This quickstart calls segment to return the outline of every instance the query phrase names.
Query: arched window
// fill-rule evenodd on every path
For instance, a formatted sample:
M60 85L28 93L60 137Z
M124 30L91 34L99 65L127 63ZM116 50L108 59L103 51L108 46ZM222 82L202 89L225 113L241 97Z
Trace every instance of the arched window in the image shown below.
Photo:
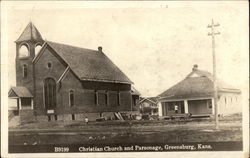
M26 78L27 76L27 65L25 65L27 64L23 65L23 78Z
M43 47L39 44L37 44L35 48L35 54L36 56L41 49Z
M54 109L56 106L56 83L54 79L52 78L46 78L44 81L44 91L45 107L47 110Z
M74 98L75 100L74 95L74 91L72 90L70 90L69 95L69 102L70 106L74 106L75 103L73 102L75 101Z
M19 50L19 56L20 58L24 57L28 57L29 56L29 52L28 45L27 44L23 44L23 46L22 44Z

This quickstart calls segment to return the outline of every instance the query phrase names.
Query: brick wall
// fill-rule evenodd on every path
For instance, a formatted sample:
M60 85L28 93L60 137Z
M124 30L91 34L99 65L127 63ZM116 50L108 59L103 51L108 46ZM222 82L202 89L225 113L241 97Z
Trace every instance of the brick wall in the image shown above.
M44 107L43 89L44 83L44 79L45 79L49 77L54 79L55 81L56 82L60 77L65 70L66 69L66 65L63 61L59 60L58 59L53 51L48 46L44 51L44 52L40 58L35 64L34 66L35 78L35 93L34 104L34 108L37 112L37 114L45 114L46 112L45 108ZM58 93L57 94L57 105L61 105L61 97L65 97ZM48 63L49 61L52 65L52 67L50 68L48 68ZM59 87L58 83L57 85L57 89Z
M55 114L60 115L69 115L69 117L58 117L58 119L67 119L71 118L71 114L90 113L110 112L123 111L129 111L131 108L131 95L130 91L131 85L127 84L111 83L98 82L84 81L80 81L74 73L70 70L61 81L61 83L57 83L56 102L57 102L56 107L54 110ZM61 60L57 56L50 48L47 48L42 55L35 65L35 74L36 72L35 81L36 97L34 103L34 107L37 115L46 115L46 111L44 107L43 88L44 83L43 82L45 78L50 77L57 81L61 76L67 67L66 63ZM69 101L69 93L70 89L74 91L74 106L70 106ZM118 107L117 92L120 91L120 104ZM106 99L105 94L107 90L108 94L108 105L106 105ZM95 92L98 91L98 105L96 105L96 97ZM48 62L52 63L52 67L50 70L47 66Z

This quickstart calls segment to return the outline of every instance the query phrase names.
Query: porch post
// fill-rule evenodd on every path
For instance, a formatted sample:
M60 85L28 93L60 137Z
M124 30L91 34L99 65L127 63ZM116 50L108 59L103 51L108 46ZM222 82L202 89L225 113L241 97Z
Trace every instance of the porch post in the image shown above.
M184 100L184 112L187 113L188 113L188 101L186 100Z
M19 102L20 111L22 109L21 100L21 98L18 98Z
M31 97L31 109L33 109L33 99Z
M215 114L215 105L214 98L210 99L212 100L212 114Z
M158 102L158 114L159 116L163 116L163 113L162 106L161 102Z

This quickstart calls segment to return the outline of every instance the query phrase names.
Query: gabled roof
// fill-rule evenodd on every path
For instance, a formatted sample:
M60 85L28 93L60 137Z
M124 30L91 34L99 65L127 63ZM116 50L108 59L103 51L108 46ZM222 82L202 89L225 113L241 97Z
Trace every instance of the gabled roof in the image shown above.
M39 41L43 41L42 37L40 33L37 29L33 24L31 21L26 27L20 36L16 41L17 42L27 41L34 40Z
M77 47L64 44L57 43L48 41L45 42L65 61L76 76L81 80L93 81L108 82L110 82L132 84L132 82L104 53L100 51L82 48ZM34 61L37 60L35 57ZM39 55L36 56L39 58Z
M12 87L9 92L9 97L12 98L17 98L15 97L22 98L32 98L33 96L30 92L26 87L22 87L18 86L19 87Z
M208 97L213 97L214 86L212 78L212 74L206 71L199 70L197 69L198 70L193 70L186 78L167 90L162 93L158 96L160 100L162 98L170 100L179 99L184 99ZM227 92L240 93L240 90L233 88L232 87L225 84L221 81L218 80L218 92ZM195 77L192 76L195 74Z
M155 104L157 104L157 98L155 97L146 97L148 98L143 98L138 102L141 103L147 100Z

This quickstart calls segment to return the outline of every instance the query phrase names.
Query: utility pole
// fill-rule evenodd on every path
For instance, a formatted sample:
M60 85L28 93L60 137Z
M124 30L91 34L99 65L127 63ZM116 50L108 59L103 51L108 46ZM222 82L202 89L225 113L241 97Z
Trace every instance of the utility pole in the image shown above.
M213 83L214 87L214 100L215 116L215 129L218 129L219 127L218 112L218 108L217 99L218 101L217 85L216 68L216 62L215 45L215 35L219 35L221 33L219 32L215 32L215 27L221 26L217 23L218 24L214 24L213 18L212 21L211 25L206 26L209 28L211 28L211 32L207 33L209 34L207 35L212 37L212 46L213 62L213 79L214 85Z

